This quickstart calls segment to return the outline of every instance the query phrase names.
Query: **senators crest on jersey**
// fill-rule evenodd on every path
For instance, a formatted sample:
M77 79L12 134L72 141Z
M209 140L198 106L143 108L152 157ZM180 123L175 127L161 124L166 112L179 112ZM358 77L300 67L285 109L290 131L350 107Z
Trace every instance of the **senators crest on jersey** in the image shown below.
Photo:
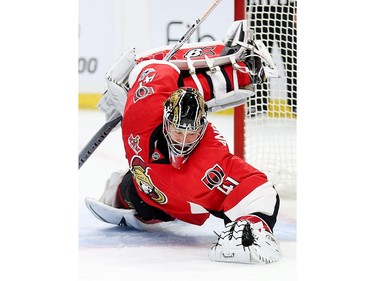
M140 84L135 93L133 99L134 103L135 103L140 100L143 99L148 96L154 93L154 89L152 87L148 87L144 86L140 83Z
M147 195L154 201L159 204L167 204L168 200L165 194L158 189L153 183L150 176L148 174L149 167L145 163L139 156L134 156L131 161L130 165L130 169L139 188L143 192Z
M154 93L154 91L153 87L148 87L147 84L153 81L157 74L156 73L155 69L151 68L147 68L147 69L143 71L140 75L138 79L138 87L134 95L133 99L134 103Z
M213 167L207 170L204 176L201 180L210 190L221 185L223 181L223 179L225 175L223 170L219 165L215 164Z
M201 180L205 185L207 187L211 190L215 188L219 191L227 195L240 183L230 176L226 176L224 171L219 165L215 164L214 166L206 171L205 174Z

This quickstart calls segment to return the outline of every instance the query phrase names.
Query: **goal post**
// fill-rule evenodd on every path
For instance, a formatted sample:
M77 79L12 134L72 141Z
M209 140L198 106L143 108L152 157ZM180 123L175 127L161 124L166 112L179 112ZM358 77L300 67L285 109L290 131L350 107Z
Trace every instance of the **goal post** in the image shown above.
M297 94L297 0L234 0L234 20L246 19L250 20L250 27L254 30L256 39L262 40L272 56L279 71L279 78L270 78L265 84L255 86L255 95L247 100L246 105L235 108L234 113L234 153L267 174L282 197L296 198L296 173L297 169L296 156Z
M245 107L246 106L242 105L234 108L234 154L240 158L245 159L245 154L244 147L245 139L244 140L245 133L245 118ZM246 18L245 13L246 15L246 6L245 4L246 0L234 0L234 20L241 20Z

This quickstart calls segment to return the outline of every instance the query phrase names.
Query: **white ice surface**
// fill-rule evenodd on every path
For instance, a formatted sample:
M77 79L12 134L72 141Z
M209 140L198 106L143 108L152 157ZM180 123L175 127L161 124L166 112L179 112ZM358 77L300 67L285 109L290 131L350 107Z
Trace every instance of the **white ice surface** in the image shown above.
M83 199L89 197L98 198L103 191L105 182L112 172L127 167L122 144L121 133L120 129L111 133L84 164L79 171L79 280L88 280L92 281L101 280L115 281L120 280L190 280L231 280L235 277L244 280L266 280L291 281L296 280L296 209L294 200L282 200L278 220L274 232L280 242L284 257L277 263L265 265L234 264L213 262L208 259L208 253L211 246L217 239L214 231L220 233L223 227L222 221L212 216L203 226L196 226L178 222L165 232L143 232L107 224L96 219L88 210L84 204ZM105 122L103 114L97 111L83 111L79 111L79 152ZM233 125L231 116L211 115L210 119L227 139L229 146L233 148Z

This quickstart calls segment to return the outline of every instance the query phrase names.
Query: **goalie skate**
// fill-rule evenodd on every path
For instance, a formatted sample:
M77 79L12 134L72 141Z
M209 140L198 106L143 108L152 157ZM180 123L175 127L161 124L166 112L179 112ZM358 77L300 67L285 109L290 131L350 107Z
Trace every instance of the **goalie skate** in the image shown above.
M107 205L93 198L85 198L85 203L87 207L94 216L101 221L107 223L124 227L128 227L133 228L140 230L151 231L157 231L164 230L173 222L164 222L150 223L146 223L140 220L136 216L136 211L133 209L125 209L115 208Z

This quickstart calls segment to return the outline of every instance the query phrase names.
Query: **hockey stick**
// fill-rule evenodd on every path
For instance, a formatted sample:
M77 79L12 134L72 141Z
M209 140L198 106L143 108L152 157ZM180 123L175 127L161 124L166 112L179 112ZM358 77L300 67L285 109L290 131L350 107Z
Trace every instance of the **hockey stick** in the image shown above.
M93 153L102 142L110 133L113 129L122 120L122 116L118 111L111 119L107 121L91 139L81 151L79 154L79 161L78 170L82 166ZM195 22L180 39L172 49L168 53L162 60L169 61L174 54L180 49L182 45L186 43L190 37L196 30L199 26L208 16L216 7L222 0L214 0L209 7L202 16L195 20Z
M120 113L118 113L105 123L98 131L81 151L79 155L79 168L82 166L91 155L101 143L110 133L117 124L121 121L122 117Z
M216 7L221 1L222 0L215 0L210 6L206 12L199 18L195 20L195 22L180 39L164 58L163 60L169 61L170 59L181 47L190 37L196 30L198 27L208 16Z

